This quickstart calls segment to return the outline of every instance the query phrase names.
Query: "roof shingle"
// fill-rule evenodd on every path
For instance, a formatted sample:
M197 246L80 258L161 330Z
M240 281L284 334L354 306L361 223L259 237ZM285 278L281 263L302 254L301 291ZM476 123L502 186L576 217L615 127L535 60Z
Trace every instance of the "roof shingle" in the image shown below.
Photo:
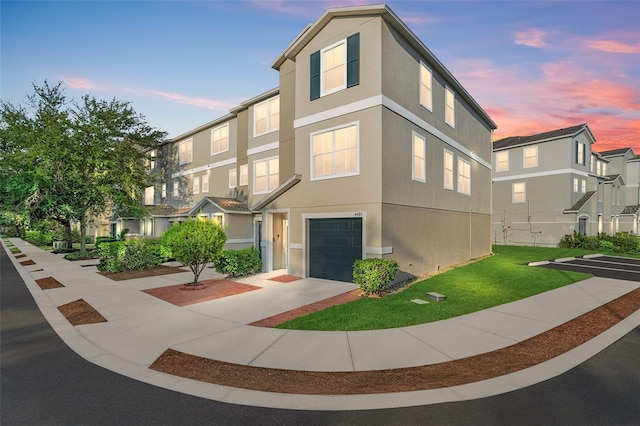
M514 146L527 144L547 140L556 139L561 137L572 136L588 125L586 123L574 126L545 132L528 136L514 136L498 140L493 142L493 149L495 150Z

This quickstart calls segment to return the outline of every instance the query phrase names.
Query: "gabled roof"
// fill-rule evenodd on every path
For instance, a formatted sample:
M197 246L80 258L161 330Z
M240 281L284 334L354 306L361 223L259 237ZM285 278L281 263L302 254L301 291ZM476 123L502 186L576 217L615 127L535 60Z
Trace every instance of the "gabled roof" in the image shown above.
M613 175L608 175L604 176L605 180L604 179L604 183L612 183L619 179L620 180L622 184L624 184L624 180L622 178L620 174L611 174Z
M151 216L170 216L176 211L175 207L168 205L145 205L146 210L148 211Z
M587 191L571 208L563 210L563 213L575 213L579 212L582 207L596 194L596 191Z
M341 7L328 9L319 19L305 28L296 38L278 57L272 64L272 68L279 70L282 64L288 59L294 59L297 55L333 18L340 17L378 16L382 18L402 36L406 39L408 43L422 55L433 69L445 79L452 87L471 107L492 129L496 129L497 125L450 72L409 28L400 19L387 5L381 4L379 5L369 5L350 7Z
M633 148L627 147L626 148L622 148L600 152L600 155L604 157L620 156L624 155L630 150Z
M234 198L216 197L205 197L189 210L189 214L197 214L201 208L208 204L212 204L219 210L224 213L243 214L249 214L251 213L246 203L243 202Z
M591 140L595 143L595 138L586 123L570 127L554 130L527 136L513 136L498 140L493 142L493 151L516 146L526 145L535 143L546 142L567 137L572 137L583 131L586 131Z
M250 209L254 212L259 212L285 192L295 185L301 181L302 175L294 174L281 185L275 189L269 194L259 201Z
M634 205L632 206L626 206L621 213L621 215L637 215L640 210L640 205Z

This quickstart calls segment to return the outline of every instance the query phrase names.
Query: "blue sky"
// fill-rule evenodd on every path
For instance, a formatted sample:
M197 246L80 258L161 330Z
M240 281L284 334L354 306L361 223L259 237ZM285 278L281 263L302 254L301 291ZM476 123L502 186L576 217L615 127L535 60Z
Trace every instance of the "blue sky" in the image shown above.
M15 104L25 104L32 83L62 81L68 96L77 99L88 93L98 98L126 100L154 126L167 131L172 138L224 114L238 103L278 86L278 74L270 64L307 24L316 20L327 8L369 3L364 1L317 0L313 1L259 0L247 1L1 1L1 33L1 98ZM598 140L594 148L601 151L631 145L640 154L640 1L391 1L386 3L436 55L498 124L495 139L515 135L525 135L587 122Z

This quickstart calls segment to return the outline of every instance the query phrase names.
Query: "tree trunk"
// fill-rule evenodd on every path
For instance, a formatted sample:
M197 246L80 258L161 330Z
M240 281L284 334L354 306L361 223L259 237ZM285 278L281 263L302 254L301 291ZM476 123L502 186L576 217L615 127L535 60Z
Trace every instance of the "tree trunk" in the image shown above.
M64 221L65 237L66 245L67 243L67 248L72 248L72 234L71 225L70 221L66 220L68 221Z
M86 249L86 220L84 219L80 221L80 251L85 253Z

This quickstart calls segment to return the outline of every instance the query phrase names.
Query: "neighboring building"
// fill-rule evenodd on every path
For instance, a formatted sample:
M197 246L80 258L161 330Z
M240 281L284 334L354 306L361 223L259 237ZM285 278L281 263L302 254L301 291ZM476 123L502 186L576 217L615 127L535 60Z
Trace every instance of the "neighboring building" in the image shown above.
M528 136L511 137L493 142L493 237L496 244L556 246L562 237L575 231L588 235L594 235L599 233L638 232L638 189L640 160L630 148L599 153L592 150L595 138L587 124L575 126Z
M148 190L147 203L188 209L186 216L214 217L228 227L229 249L256 245L261 249L265 270L288 269L288 274L351 281L353 260L368 257L390 257L399 262L402 271L419 275L491 253L491 136L496 124L442 64L386 5L329 9L316 22L306 27L271 65L280 75L279 87L240 104L227 115L171 140L165 148L167 156L175 152L180 167L166 172L164 181ZM165 208L152 207L153 216L145 222L145 234L158 235L170 222L184 220L185 214L173 217Z

